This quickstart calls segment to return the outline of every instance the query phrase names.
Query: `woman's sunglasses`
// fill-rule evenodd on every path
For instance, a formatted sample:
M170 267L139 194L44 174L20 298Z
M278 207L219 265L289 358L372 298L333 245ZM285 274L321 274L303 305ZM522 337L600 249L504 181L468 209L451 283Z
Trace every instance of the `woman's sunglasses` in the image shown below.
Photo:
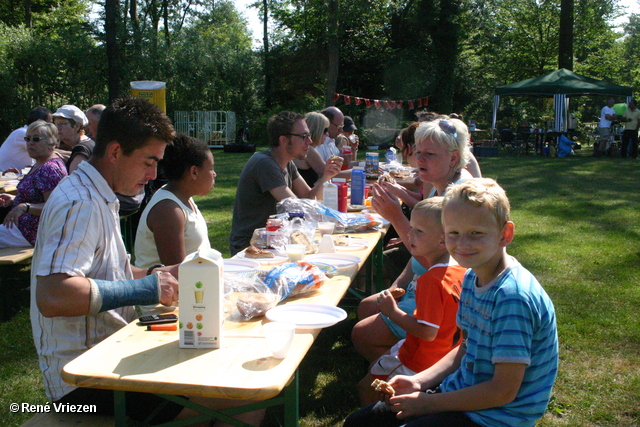
M48 138L42 137L37 137L39 136L33 137L29 137L28 136L24 137L24 139L26 142L34 141L32 142L38 142L41 140L45 140Z

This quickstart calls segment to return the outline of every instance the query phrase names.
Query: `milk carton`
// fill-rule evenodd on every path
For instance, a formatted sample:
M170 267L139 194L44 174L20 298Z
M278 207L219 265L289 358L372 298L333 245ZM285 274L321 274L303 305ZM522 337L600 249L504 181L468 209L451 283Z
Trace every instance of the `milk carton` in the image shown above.
M223 308L223 260L221 254L216 250L207 248L188 255L179 267L179 348L220 348L224 315Z

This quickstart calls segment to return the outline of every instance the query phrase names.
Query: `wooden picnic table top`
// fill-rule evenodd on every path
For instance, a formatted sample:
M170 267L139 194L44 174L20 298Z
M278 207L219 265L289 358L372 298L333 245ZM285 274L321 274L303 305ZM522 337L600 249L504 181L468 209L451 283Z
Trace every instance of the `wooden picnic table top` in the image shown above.
M265 400L277 396L290 381L321 329L298 329L286 359L276 359L272 357L264 339L263 325L267 320L262 316L245 322L228 316L224 322L223 347L219 349L179 349L177 331L167 332L151 332L133 322L73 360L64 367L62 377L67 383L77 386L128 391L147 392L245 400ZM318 291L282 301L280 305L310 303L336 306L346 292L357 273L382 237L382 232L356 234L371 243L368 247L352 253L362 257L360 263L328 280Z

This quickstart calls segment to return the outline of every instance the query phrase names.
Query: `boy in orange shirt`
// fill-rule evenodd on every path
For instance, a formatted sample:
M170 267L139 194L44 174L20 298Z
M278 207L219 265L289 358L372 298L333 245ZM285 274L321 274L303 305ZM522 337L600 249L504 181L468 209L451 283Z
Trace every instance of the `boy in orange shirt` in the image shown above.
M443 197L433 197L419 202L413 209L410 222L411 229L408 235L411 255L425 257L431 265L428 271L419 277L413 277L417 280L416 293L416 309L413 317L398 308L396 301L387 289L379 295L377 302L379 310L407 332L406 339L400 341L384 355L371 365L370 371L360 382L358 386L362 406L377 401L378 393L370 386L374 378L387 380L397 375L413 375L429 367L438 361L461 342L461 334L456 324L456 316L462 281L467 269L460 266L451 258L445 246L441 217Z

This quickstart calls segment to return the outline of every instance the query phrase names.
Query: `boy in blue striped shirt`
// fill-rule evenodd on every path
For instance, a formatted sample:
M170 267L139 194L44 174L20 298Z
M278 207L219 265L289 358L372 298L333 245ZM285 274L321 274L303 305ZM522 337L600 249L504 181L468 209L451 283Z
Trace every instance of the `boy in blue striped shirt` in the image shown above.
M442 216L447 250L459 264L470 269L465 277L456 321L465 334L463 343L430 368L413 376L396 376L389 383L397 391L395 396L360 410L346 418L345 427L364 426L368 427L405 425L409 427L446 426L532 426L543 416L550 397L558 366L558 339L553 304L534 276L505 251L514 236L514 224L509 220L510 212L509 202L503 189L492 179L471 179L448 189L444 200Z

